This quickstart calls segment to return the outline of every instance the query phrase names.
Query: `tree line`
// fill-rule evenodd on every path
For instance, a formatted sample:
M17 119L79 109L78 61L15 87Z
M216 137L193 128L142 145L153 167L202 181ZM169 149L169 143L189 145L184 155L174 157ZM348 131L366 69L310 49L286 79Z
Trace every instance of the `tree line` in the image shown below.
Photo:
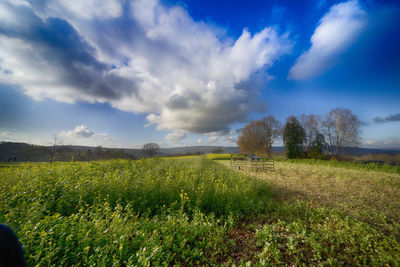
M289 116L284 124L277 120L271 115L265 117L259 120L253 120L242 129L237 142L239 150L241 153L271 156L272 145L279 141L283 141L285 148L287 158L302 158L306 157L313 158L323 158L326 156L333 156L340 158L343 156L345 147L352 146L356 147L360 145L361 135L361 127L363 123L359 118L348 109L337 108L324 115L320 115L310 114L297 117L293 116Z

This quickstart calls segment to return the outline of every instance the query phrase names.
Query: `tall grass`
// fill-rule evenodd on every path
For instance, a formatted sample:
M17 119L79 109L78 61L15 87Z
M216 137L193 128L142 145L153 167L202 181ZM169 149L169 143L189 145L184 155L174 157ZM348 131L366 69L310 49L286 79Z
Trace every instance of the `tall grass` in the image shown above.
M25 248L27 258L30 265L62 265L66 266L79 265L126 265L167 263L168 264L196 264L215 261L227 249L222 244L227 225L238 218L263 212L268 205L271 195L267 184L231 171L211 161L199 158L195 160L166 160L154 159L134 161L120 160L82 163L42 164L25 164L17 168L2 168L0 174L0 222L9 224L15 229Z
M248 260L258 265L400 265L400 228L398 210L398 174L332 167L323 165L294 164L287 161L278 163L276 172L265 173L256 178L248 173L237 172L204 157L184 159L161 159L97 161L88 163L22 164L0 168L0 223L7 223L16 231L24 248L26 258L30 266L178 266L246 264ZM386 206L386 211L380 213L374 208L367 208L375 205L379 211ZM367 219L356 214L366 210Z

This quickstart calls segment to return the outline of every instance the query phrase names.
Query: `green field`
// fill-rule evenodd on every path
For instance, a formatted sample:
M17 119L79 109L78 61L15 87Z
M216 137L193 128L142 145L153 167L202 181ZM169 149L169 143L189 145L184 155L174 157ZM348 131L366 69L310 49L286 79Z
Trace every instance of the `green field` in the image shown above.
M282 161L276 162L276 172L260 173L239 172L228 168L229 162L224 160L214 161L201 156L185 159L114 160L83 163L28 164L5 165L0 168L0 222L8 224L15 230L25 250L25 256L30 266L86 266L229 265L328 265L400 265L400 173L382 168L368 169L361 167L332 165L309 161L296 162ZM216 156L209 156L215 159L223 159Z

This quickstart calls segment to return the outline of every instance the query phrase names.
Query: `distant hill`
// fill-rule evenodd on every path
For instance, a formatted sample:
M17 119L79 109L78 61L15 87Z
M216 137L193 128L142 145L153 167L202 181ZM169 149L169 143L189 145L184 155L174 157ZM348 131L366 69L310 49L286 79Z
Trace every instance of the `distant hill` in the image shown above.
M75 160L92 160L106 158L135 158L142 157L142 153L141 149L128 149L84 146L57 146L58 154L55 160L64 161L69 161L73 158ZM15 157L17 161L29 161L33 162L42 161L48 161L50 156L49 152L54 147L50 146L40 146L23 143L5 142L0 142L0 162L7 162L9 158L16 156ZM187 147L162 148L159 152L159 156L188 155L214 153L217 149L221 149L223 153L238 153L238 147L211 146L190 146ZM368 154L388 154L392 155L400 153L400 149L379 149L363 148L349 147L345 149L345 154L356 156L360 156ZM284 152L284 147L273 147L271 152Z
M80 146L56 146L57 153L56 160L61 161L70 161L71 159L83 161L84 160L93 160L105 158L138 158L143 156L141 149L128 149L100 147ZM7 142L0 142L0 162L6 162L11 158L16 158L16 161L21 162L25 161L38 162L49 161L50 153L54 146L40 146L23 143ZM162 148L158 154L159 156L190 155L212 153L218 149L222 149L222 153L238 153L238 147L208 146L192 146L190 147Z
M193 154L200 153L204 154L211 153L218 149L222 149L222 153L238 153L238 149L237 147L233 147L213 146L192 146L188 147L184 147L168 148L164 148L160 150L160 154L170 155L185 154L189 154L187 153Z

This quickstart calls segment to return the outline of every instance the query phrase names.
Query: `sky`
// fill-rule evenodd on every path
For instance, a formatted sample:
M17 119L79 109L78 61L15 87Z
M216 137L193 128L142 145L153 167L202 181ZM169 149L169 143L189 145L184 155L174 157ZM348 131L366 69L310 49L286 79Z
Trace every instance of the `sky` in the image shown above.
M341 1L317 0L302 1L172 0L45 0L41 1L3 0L0 4L0 141L19 141L43 145L52 144L53 136L58 135L64 144L130 148L141 148L145 143L156 142L162 147L204 145L235 146L238 133L249 121L271 115L284 123L289 115L314 114L323 115L336 108L349 109L365 123L362 129L362 147L400 148L400 3L396 1L359 0Z

